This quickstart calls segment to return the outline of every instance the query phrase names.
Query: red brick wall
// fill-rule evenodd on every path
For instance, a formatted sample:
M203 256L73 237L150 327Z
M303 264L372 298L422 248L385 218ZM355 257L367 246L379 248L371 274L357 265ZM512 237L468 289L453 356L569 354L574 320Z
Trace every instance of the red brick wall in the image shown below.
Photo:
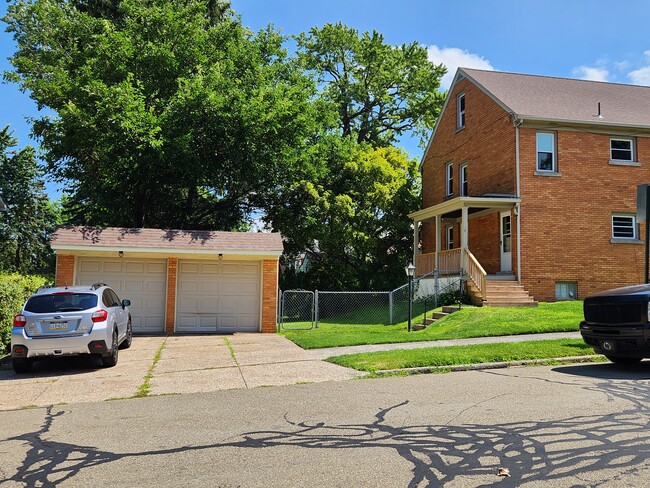
M56 286L70 286L74 285L74 277L75 257L72 255L64 255L56 254L56 265L55 282Z
M469 220L468 237L468 244L471 251L488 274L493 274L500 271L500 213L493 213L485 216Z
M609 165L610 135L581 131L557 130L558 170L562 177L535 176L536 160L536 130L532 128L520 128L521 186L521 222L522 282L538 301L550 301L555 299L555 281L578 281L578 298L609 288L643 282L644 258L644 246L639 244L626 244L610 243L612 212L636 212L636 185L650 182L650 139L637 137L637 154L641 167ZM644 235L643 225L639 227L640 236Z
M480 196L488 193L501 194L516 194L515 165L515 133L514 126L509 114L478 88L467 80L463 80L453 89L445 111L442 115L433 140L423 160L422 175L422 209L441 203L445 200L445 164L452 161L454 174L452 198L458 197L460 190L460 165L466 163L468 167L468 196ZM431 222L424 222L422 228L421 236L423 247L422 252L435 252L435 224ZM466 125L464 129L457 131L457 94L465 92ZM460 233L457 240L460 244Z
M178 259L173 257L168 258L167 275L167 292L166 307L165 330L166 334L174 334L175 318L176 294L177 276L177 271Z
M278 270L278 260L263 260L263 267L262 290L262 332L267 333L276 333L277 328Z

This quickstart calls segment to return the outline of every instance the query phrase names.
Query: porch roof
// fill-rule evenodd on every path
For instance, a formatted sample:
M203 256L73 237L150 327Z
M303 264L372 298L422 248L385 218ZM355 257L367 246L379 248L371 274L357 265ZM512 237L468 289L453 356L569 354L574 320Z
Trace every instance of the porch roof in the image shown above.
M437 216L443 216L447 218L459 218L463 208L467 208L469 215L480 213L482 214L502 210L506 210L512 208L521 202L521 198L510 195L486 195L476 197L464 196L453 198L436 205L419 210L407 215L415 222L420 222L429 220Z

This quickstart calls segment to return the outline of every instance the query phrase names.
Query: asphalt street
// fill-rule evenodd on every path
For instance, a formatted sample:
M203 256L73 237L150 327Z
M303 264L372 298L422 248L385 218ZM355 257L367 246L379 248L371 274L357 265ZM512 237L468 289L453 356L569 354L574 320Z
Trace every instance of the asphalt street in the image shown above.
M0 487L29 486L159 487L172 486L230 487L306 487L540 486L567 487L596 486L650 486L650 397L649 393L650 362L623 369L608 363L546 367L530 367L269 387L74 404L0 412ZM510 477L496 476L499 467L509 469Z

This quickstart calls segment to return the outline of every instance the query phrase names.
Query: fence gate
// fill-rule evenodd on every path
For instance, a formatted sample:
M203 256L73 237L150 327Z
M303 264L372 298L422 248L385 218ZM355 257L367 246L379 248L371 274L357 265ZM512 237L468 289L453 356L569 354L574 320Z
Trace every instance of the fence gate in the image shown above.
M314 317L315 313L314 300L314 292L302 290L288 290L282 292L280 316L280 327L285 330L309 330L314 328Z

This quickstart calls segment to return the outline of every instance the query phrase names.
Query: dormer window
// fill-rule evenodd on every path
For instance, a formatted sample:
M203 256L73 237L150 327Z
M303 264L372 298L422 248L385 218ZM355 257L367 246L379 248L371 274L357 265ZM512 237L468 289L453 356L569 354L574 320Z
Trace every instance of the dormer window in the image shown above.
M461 93L457 98L457 128L460 129L465 127L465 94Z

